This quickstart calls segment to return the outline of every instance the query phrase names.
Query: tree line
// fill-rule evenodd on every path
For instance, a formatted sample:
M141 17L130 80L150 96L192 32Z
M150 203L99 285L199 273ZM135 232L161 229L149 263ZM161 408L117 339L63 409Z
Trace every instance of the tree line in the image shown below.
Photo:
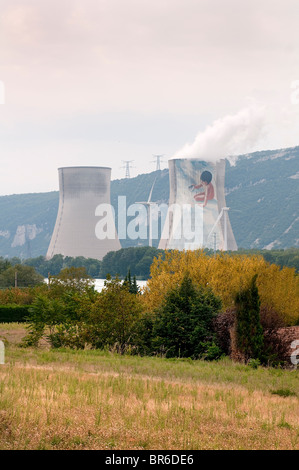
M164 257L166 252L153 247L129 247L113 252L108 252L101 262L95 259L80 257L71 257L60 255L56 255L52 258L48 260L43 256L24 260L17 258L8 259L0 258L0 287L14 286L13 268L2 279L1 276L5 267L10 268L17 265L19 270L25 273L25 269L19 267L21 266L28 266L34 268L36 272L46 278L50 275L58 275L62 269L73 267L84 267L88 275L93 278L100 278L105 279L107 275L116 276L123 278L126 276L129 269L138 279L149 279L151 266L155 258ZM299 273L299 248L291 248L284 250L249 250L241 249L235 252L229 252L228 255L233 256L245 255L252 256L256 256L261 255L265 261L278 266L282 268L286 267L293 268ZM209 250L204 250L206 255L212 257L222 253ZM30 271L27 271L28 276Z
M279 322L270 308L272 328L269 329L269 311L262 310L256 274L235 294L233 309L224 310L221 297L208 285L198 285L187 270L178 283L174 283L166 289L159 305L149 309L145 301L146 293L142 294L130 276L124 280L108 278L102 291L97 293L93 287L90 278L77 268L65 268L58 276L51 278L50 288L38 291L29 309L28 322L28 333L22 342L21 347L37 347L41 340L47 340L52 348L66 347L73 349L106 349L122 354L156 355L168 358L181 358L217 360L225 355L233 355L234 359L250 364L256 367L260 364L276 366L285 364L286 358L286 346L282 344L273 323L278 327L284 323L281 317Z
M0 290L0 305L28 305L28 334L23 342L23 346L38 346L39 342L46 339L52 347L108 349L115 352L145 355L161 355L167 357L188 357L192 359L217 359L225 354L243 362L257 364L281 364L286 358L286 349L278 333L280 328L299 324L299 277L294 268L280 267L269 263L261 256L219 254L212 256L201 250L184 252L169 251L155 259L151 266L149 279L143 291L138 288L135 275L129 270L124 279L108 276L101 292L95 290L92 279L83 267L63 268L59 274L49 278L49 284L43 283L33 287Z

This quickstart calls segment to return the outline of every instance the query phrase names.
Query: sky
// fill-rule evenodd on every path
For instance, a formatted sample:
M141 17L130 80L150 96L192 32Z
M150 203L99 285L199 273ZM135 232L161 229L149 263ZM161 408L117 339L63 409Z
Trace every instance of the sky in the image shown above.
M125 177L124 161L131 161L131 176L155 170L155 155L163 155L162 168L167 168L169 159L176 157L230 158L233 164L234 156L258 150L275 149L299 145L299 4L298 0L31 0L0 0L0 195L58 190L58 168L65 166L108 166L112 168L112 180Z

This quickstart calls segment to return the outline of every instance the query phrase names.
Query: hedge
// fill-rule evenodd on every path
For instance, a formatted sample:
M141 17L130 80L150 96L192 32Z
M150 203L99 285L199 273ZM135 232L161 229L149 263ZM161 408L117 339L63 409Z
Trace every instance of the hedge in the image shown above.
M22 323L26 321L26 316L28 318L30 305L21 305L11 304L9 305L0 305L0 323L10 323L15 322Z

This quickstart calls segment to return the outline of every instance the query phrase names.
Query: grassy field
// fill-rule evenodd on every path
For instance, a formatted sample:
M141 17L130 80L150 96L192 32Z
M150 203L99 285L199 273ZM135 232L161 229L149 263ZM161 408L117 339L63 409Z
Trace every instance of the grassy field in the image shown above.
M22 349L17 345L24 334L24 326L14 325L0 325L0 339L5 340L6 350L5 365L0 365L0 449L57 449L154 450L241 449L299 449L299 371L252 368L225 359L214 363L178 359L144 358L133 356L119 356L110 352L91 351L50 350L46 347L39 349Z

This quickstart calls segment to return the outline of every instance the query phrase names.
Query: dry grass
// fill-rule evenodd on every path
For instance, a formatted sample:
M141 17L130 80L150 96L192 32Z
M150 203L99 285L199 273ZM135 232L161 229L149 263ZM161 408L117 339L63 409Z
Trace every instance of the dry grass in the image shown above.
M246 366L234 364L227 360L217 363L122 356L96 351L53 351L22 349L8 343L6 350L6 364L0 367L0 449L154 449L158 450L235 449L299 449L299 372L268 369L253 370ZM282 397L270 392L282 388L291 390L295 395ZM0 339L3 332L0 326Z
M4 341L4 343L8 344L12 344L16 345L21 342L21 341L27 332L26 327L25 329L24 324L14 323L8 323L6 324L0 324L0 340Z

